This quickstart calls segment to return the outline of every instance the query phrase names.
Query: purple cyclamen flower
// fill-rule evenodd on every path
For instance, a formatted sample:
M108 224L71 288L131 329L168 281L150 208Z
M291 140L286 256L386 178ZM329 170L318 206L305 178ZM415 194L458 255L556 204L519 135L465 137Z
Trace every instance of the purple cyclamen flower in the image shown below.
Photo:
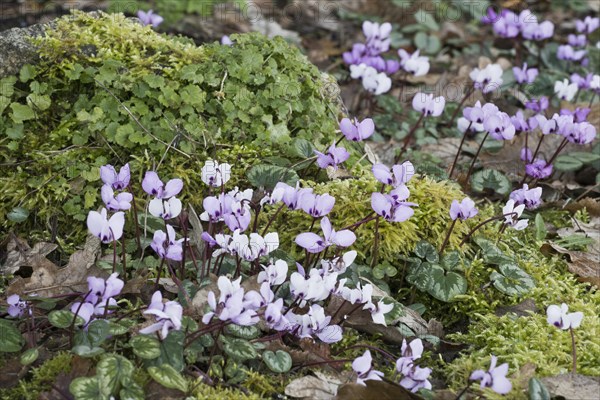
M502 77L503 73L502 67L498 64L488 64L485 68L481 70L477 68L473 69L469 75L473 82L476 89L480 89L484 93L488 93L495 90L499 89L503 81Z
M579 89L589 89L590 87L591 82L593 78L593 74L591 73L590 73L584 77L576 73L574 73L570 75L570 82L576 84Z
M522 35L525 39L537 41L541 41L552 37L554 33L554 24L549 21L545 21L541 23L527 23L522 25Z
M182 203L177 197L172 197L167 200L156 198L150 201L148 208L150 214L158 218L161 218L165 220L176 218L181 213L182 207Z
M414 110L419 112L427 116L432 116L436 117L441 115L445 107L445 98L441 96L434 98L432 94L427 95L423 93L417 93L414 97L412 101L412 105Z
M481 23L485 24L487 25L492 24L497 21L500 17L500 15L496 13L493 7L488 7L486 11L486 13L481 19Z
M531 110L534 112L539 113L545 111L549 106L549 101L547 97L543 96L538 99L532 99L526 102L525 107L526 105L526 108Z
M553 168L552 164L548 164L545 160L541 159L536 159L531 163L526 165L525 168L526 174L536 179L543 179L548 178L551 174L552 176Z
M465 220L472 218L478 214L478 211L472 199L465 197L460 203L457 200L453 200L450 209L450 215L452 220L459 218L464 221Z
M429 368L422 368L418 366L414 365L409 369L408 369L399 383L403 387L411 392L415 393L422 388L430 390L433 387L428 379L431 374L432 370Z
M133 194L126 192L121 192L115 196L114 191L111 185L106 184L101 187L101 197L106 206L107 209L111 211L128 210L131 208L131 202L133 199Z
M245 326L255 325L259 320L255 310L250 307L253 302L249 302L244 289L240 286L241 277L234 281L224 276L220 276L217 282L217 285L220 291L220 296L218 302L213 291L209 291L207 302L211 311L203 315L202 322L207 325L215 316L222 321L230 321L238 325Z
M267 267L263 266L263 271L259 272L257 280L258 283L268 282L272 286L277 285L281 285L286 280L288 271L288 264L283 260L277 260L273 263L272 261Z
M370 351L367 349L363 355L355 359L352 363L352 368L357 375L357 383L361 385L366 386L365 381L370 380L380 380L384 373L373 369L372 364L372 357Z
M522 68L517 67L513 67L513 73L516 81L520 84L530 84L534 82L539 73L537 68L529 68L525 62Z
M364 21L362 26L363 32L367 40L366 41L367 46L374 52L374 55L388 51L391 41L390 37L392 26L390 23L385 23L381 24L374 22Z
M303 211L315 218L323 217L329 213L335 204L335 198L328 194L317 195L312 193L305 193L302 197L301 206Z
M576 144L583 145L591 143L595 139L596 135L596 127L588 122L581 122L572 124L569 131L565 132L564 135L569 142Z
M117 212L110 217L110 219L107 218L107 210L103 207L100 212L90 211L87 218L87 225L90 232L104 243L110 243L119 240L123 233L123 229L125 221L125 216L123 212Z
M597 17L586 16L583 20L576 20L576 28L577 32L582 33L589 34L596 30L600 25L600 19Z
M154 13L152 9L147 12L145 12L141 10L137 11L137 15L140 21L144 26L151 25L155 28L156 28L164 21L163 17L159 15Z
M233 44L233 42L228 35L223 35L221 38L220 43L223 45L232 46Z
M183 307L176 301L169 301L163 303L162 295L160 291L157 291L153 294L150 306L143 314L155 316L156 322L153 324L140 330L139 333L144 334L150 334L158 331L161 338L164 340L168 335L171 330L180 330L182 326L182 321Z
M7 297L8 308L7 311L11 317L21 317L25 311L28 307L27 301L20 300L20 296L16 294Z
M342 338L342 328L338 325L329 325L332 317L325 315L325 310L319 304L312 304L307 313L303 315L299 315L289 312L285 315L289 315L290 320L295 326L290 328L299 338L311 338L315 336L325 343L334 343L340 341Z
M92 303L84 302L77 302L72 304L70 311L77 316L82 318L84 322L84 326L87 326L94 315L95 309L94 305ZM103 316L103 313L98 314Z
M120 169L118 174L112 165L108 164L100 167L100 176L103 183L110 186L115 190L122 190L129 186L130 178L130 167L128 163Z
M402 355L396 362L396 370L400 373L406 375L410 369L413 365L414 361L422 356L423 351L424 347L421 339L418 338L411 341L410 344L407 344L406 339L403 339L401 350Z
M279 298L267 305L265 311L264 316L264 320L267 326L272 329L279 331L289 330L291 323L286 317L282 310L284 304L282 298Z
M505 219L504 224L513 228L516 230L521 230L525 229L528 225L528 219L523 219L519 220L526 205L522 204L515 206L515 201L512 199L510 199L503 208L502 211Z
M231 165L227 163L219 163L213 160L207 160L202 168L201 173L201 178L204 183L210 186L216 187L220 187L228 182L231 177Z
M312 196L313 188L300 188L298 182L295 188L283 182L278 182L273 191L283 191L282 198L283 203L291 210L296 210L301 209L302 204L305 196Z
M324 217L321 221L321 226L324 236L323 237L311 232L300 233L295 239L295 243L305 249L310 253L317 253L334 244L340 247L347 247L352 245L356 241L356 236L351 230L343 230L336 232L333 228L328 218Z
M574 121L578 123L585 122L586 122L587 118L592 109L583 107L583 108L578 107L573 111L566 109L561 109L560 114L561 115L573 116L574 117Z
M400 186L392 192L394 194L385 194L377 192L371 194L371 205L374 211L385 219L390 222L404 222L414 215L414 210L410 208L417 205L414 203L404 201L408 198L409 192L406 186Z
M497 357L492 355L491 358L491 364L488 371L481 370L477 370L472 373L469 379L472 380L479 380L482 388L490 387L494 392L501 394L506 394L510 392L512 388L512 385L510 381L506 376L508 372L508 362L496 367Z
M167 234L161 230L155 231L151 245L152 248L160 258L164 258L176 261L181 261L182 259L183 249L182 244L185 240L183 239L176 240L176 235L172 226L167 224L166 226Z
M119 295L124 286L124 281L118 278L118 273L113 273L106 280L98 277L89 277L87 278L89 294L84 299L84 301L91 303L95 305L100 302L103 302L115 296Z
M147 194L154 196L160 199L167 199L180 193L183 187L183 181L180 179L172 179L168 181L165 185L156 172L152 171L147 171L144 178L142 182L142 187Z
M520 32L520 28L519 19L516 14L509 10L506 9L501 11L500 17L495 19L493 23L493 29L496 34L501 37L508 38L512 38L518 36Z
M528 132L532 131L538 127L538 119L534 117L527 118L526 120L523 113L520 109L515 115L511 117L511 121L516 131L523 132Z
M334 143L328 148L327 153L322 153L314 149L315 154L317 154L317 163L320 168L326 168L329 166L334 167L332 168L337 169L338 165L342 163L348 159L350 155L345 148L341 147L336 147Z
M372 119L367 118L360 122L359 123L357 119L351 120L348 118L343 118L339 124L340 129L344 135L347 140L356 142L364 140L370 137L374 133L375 127Z
M575 50L572 46L568 45L562 45L558 47L557 54L557 58L561 60L572 61L579 61L583 59L588 52L585 50Z
M380 182L386 185L391 185L395 187L408 183L415 174L415 169L413 165L410 161L406 161L399 165L394 165L391 169L383 164L377 164L373 165L372 170L375 178Z
M568 37L568 44L574 47L585 47L587 44L587 39L586 35L582 34L577 35L573 34L569 34Z
M558 328L565 330L578 328L580 325L584 316L582 312L568 313L568 305L562 302L561 306L555 305L550 305L547 309L547 320L549 324L553 325Z
M519 205L524 204L526 209L531 210L535 209L541 205L542 187L537 187L530 190L528 184L523 184L523 188L515 190L510 194L509 198L515 201L515 204Z
M489 133L491 137L497 140L512 140L514 136L516 131L514 126L509 115L503 112L499 112L498 114L491 116L484 121L484 129Z

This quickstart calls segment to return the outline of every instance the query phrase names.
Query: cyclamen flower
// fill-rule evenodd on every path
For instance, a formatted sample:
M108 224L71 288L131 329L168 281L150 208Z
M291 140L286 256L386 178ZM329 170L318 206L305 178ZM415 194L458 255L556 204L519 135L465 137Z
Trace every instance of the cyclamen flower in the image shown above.
M315 336L325 343L334 343L340 341L342 338L342 328L338 325L330 325L332 316L326 316L324 308L317 304L312 304L306 314L302 315L298 315L291 312L288 313L291 321L295 322L296 326L295 330L297 335L301 338L310 338L314 335Z
M145 192L160 199L167 199L171 197L176 196L182 190L183 186L183 181L180 179L172 179L167 182L166 185L161 181L156 172L152 171L147 171L142 182L142 187Z
M325 237L321 237L315 233L309 232L299 234L295 239L295 243L305 249L310 253L317 253L334 244L340 247L347 247L352 245L356 241L356 236L351 230L343 230L336 232L333 228L328 218L324 217L321 221L321 227Z
M301 206L302 210L314 218L322 217L329 214L335 203L335 198L328 194L316 195L312 193L305 193L302 197Z
M522 111L520 109L514 116L510 117L511 122L514 127L516 131L523 132L530 132L538 127L538 121L535 117L531 117L526 120Z
M418 366L414 365L409 369L408 369L399 383L403 387L411 392L415 393L422 388L430 390L433 387L428 379L431 374L432 370L429 368L422 368Z
M523 38L530 40L540 41L551 38L554 33L554 24L549 21L545 21L538 24L537 22L529 23L524 23L521 27L521 31Z
M151 245L152 248L160 258L164 258L176 261L182 261L183 249L182 244L185 240L183 239L176 240L176 235L172 226L167 224L166 227L167 233L160 230L155 231Z
M579 327L582 321L583 317L583 313L581 312L568 313L568 305L562 302L561 306L555 305L550 305L547 309L547 320L549 324L553 325L558 328L565 330L571 329L575 329Z
M522 161L526 161L528 162L532 161L533 157L533 153L532 153L531 149L527 148L523 147L525 148L522 148L520 154L520 158Z
M129 186L130 178L130 167L128 163L120 169L118 174L112 165L108 164L100 167L100 175L101 179L105 185L109 185L115 190L122 190Z
M357 252L353 250L345 253L340 257L336 257L331 260L321 260L321 264L324 271L328 273L336 272L342 275L346 270L354 262L355 258L356 260Z
M118 273L113 273L106 280L98 277L87 277L88 287L88 292L83 301L74 303L71 307L71 312L82 318L87 326L93 315L103 315L113 312L108 308L117 306L117 301L113 298L120 293L124 286L124 281L118 278Z
M213 160L207 160L202 168L201 173L201 178L204 183L210 186L216 187L220 187L228 182L231 176L231 165L227 163L220 164Z
M509 115L503 112L499 112L498 114L491 116L484 121L484 129L489 133L491 137L497 140L512 140L514 137L516 131L514 126Z
M518 205L524 204L526 209L531 210L536 209L541 203L542 188L540 187L529 189L529 186L527 184L523 184L523 188L515 190L510 194L509 198L513 200L517 206Z
M569 142L582 145L592 143L596 136L596 127L588 122L582 122L580 123L576 123L571 126L571 130L569 132L565 132L564 135Z
M181 213L182 207L182 203L177 197L172 197L167 200L156 198L150 201L148 208L150 214L158 218L161 218L165 220L176 218Z
M571 74L570 79L571 83L577 84L578 89L589 89L594 75L591 73L587 74L585 77L580 75L576 73L572 73L574 74Z
M574 97L578 89L577 84L573 83L569 83L569 79L565 79L562 81L556 81L554 87L554 91L557 96L562 100L571 101Z
M103 207L100 212L90 211L87 218L87 225L90 232L104 243L110 243L119 240L123 233L123 229L125 221L125 217L123 212L117 212L110 217L110 219L107 218L107 210Z
M386 23L381 24L374 22L364 21L362 27L363 32L367 40L367 47L374 49L379 53L383 53L389 50L391 40L389 36L390 36L392 28L391 24L386 22Z
M524 204L519 205L515 207L515 200L510 199L503 208L502 211L505 219L504 223L507 225L512 227L516 230L521 230L525 229L528 225L528 220L524 219L518 220L524 210L525 206Z
M538 99L532 99L526 102L525 106L526 108L531 110L534 112L539 113L545 111L549 106L549 101L547 97L543 96Z
M459 218L463 221L474 217L478 212L474 202L470 198L466 197L459 203L457 200L453 200L450 209L450 215L452 220Z
M234 281L224 276L220 276L217 282L217 285L220 291L220 296L217 302L214 292L209 291L207 301L211 311L205 314L202 319L203 324L207 324L215 317L222 321L231 321L237 325L248 326L256 324L259 319L255 310L247 307L250 304L246 302L245 291L240 285L241 277Z
M363 309L371 311L371 316L374 323L382 325L387 326L385 319L385 314L386 314L393 310L394 306L393 304L385 304L381 299L376 305L372 303L367 303Z
M568 45L562 45L558 47L557 54L557 58L561 60L572 61L579 61L583 59L588 52L585 50L575 50L572 46Z
M396 362L396 370L400 373L406 375L412 367L415 360L421 357L424 349L423 344L421 339L418 338L411 341L410 344L407 344L406 339L403 339L401 350L402 355Z
M371 194L371 206L374 211L385 219L390 222L404 222L414 215L414 211L411 207L418 205L411 202L405 202L409 195L409 190L403 184L389 194L385 194L377 192Z
M432 94L427 95L423 93L417 93L414 97L412 103L413 109L427 116L432 116L436 117L442 115L445 105L445 98L442 96L434 98Z
M264 317L265 322L268 327L275 330L280 331L289 330L292 324L291 323L282 312L282 309L284 304L282 298L278 298L278 299L271 303L267 305L265 310Z
M503 82L502 76L503 72L501 66L498 64L488 64L485 68L481 70L477 68L473 69L469 76L473 80L475 89L481 89L483 93L487 93L495 90L500 88L500 87Z
M372 357L370 351L367 349L363 355L355 359L352 363L352 368L357 375L357 383L361 385L366 386L365 381L370 380L382 380L381 377L383 377L384 373L373 369L372 364Z
M373 165L372 170L374 177L380 182L386 185L391 185L395 187L406 184L411 180L415 173L415 169L413 165L410 161L406 161L399 165L394 165L391 169L383 164L377 164Z
M517 67L513 67L513 73L516 81L520 84L530 84L534 82L539 73L537 68L528 68L527 63L525 63L522 68Z
M311 188L300 188L299 183L297 184L295 188L283 182L278 182L273 191L282 191L281 196L283 202L289 209L294 210L302 209L303 199L306 196L312 195L313 189Z
M177 301L169 301L163 303L162 295L160 291L157 291L153 294L150 306L143 314L155 316L157 322L139 331L142 334L150 334L158 331L161 338L164 340L168 335L171 330L180 330L182 326L182 318L183 308Z
M320 168L326 168L329 166L334 167L332 168L337 169L338 165L342 163L348 159L350 155L345 148L341 147L337 147L333 143L328 149L326 154L314 150L315 154L317 154L317 163Z
M375 127L372 119L368 118L365 119L359 123L357 119L351 120L348 118L343 118L340 122L339 126L346 139L350 141L356 141L356 142L364 140L370 137L374 133Z
M552 164L548 164L545 160L541 159L536 159L531 163L526 165L525 168L526 174L536 179L544 179L549 177L553 173L553 168Z
M575 122L579 123L582 122L586 122L587 118L592 109L588 108L582 108L578 107L573 111L566 109L561 109L560 114L561 115L572 116Z
M587 39L586 35L582 34L577 35L573 34L569 34L568 37L568 44L574 47L585 47L587 44Z
M379 95L388 92L391 88L391 79L383 72L379 72L374 68L363 63L356 65L350 65L351 77L354 79L361 79L364 88L368 91L377 95Z
M496 367L497 357L491 355L491 364L488 371L481 370L477 370L472 373L469 379L472 380L479 380L482 389L488 387L499 394L506 394L510 392L512 388L512 385L510 381L506 376L508 372L508 362Z
M28 307L28 303L26 301L20 300L20 296L16 294L7 297L8 308L7 311L11 317L21 317L25 311Z
M263 266L263 270L258 275L257 282L260 284L264 282L268 282L272 286L277 285L281 285L287 279L288 266L286 262L282 260L278 260L266 266L267 267Z
M232 46L233 44L233 42L228 35L223 35L221 38L220 42L222 46L223 45Z
M334 272L326 274L322 270L312 269L309 274L309 277L306 277L303 272L294 272L290 277L290 292L296 299L300 299L303 301L299 305L303 305L304 301L322 301L327 299L336 289L336 284L338 284L338 273Z
M133 194L126 192L121 192L115 196L114 191L111 185L106 184L101 187L101 197L107 208L107 209L111 211L128 210L131 208L131 202L133 199Z
M600 25L600 19L597 17L586 16L583 20L576 20L576 31L582 33L589 34L596 30Z
M240 230L236 230L230 238L228 235L216 235L216 241L223 243L223 237L227 243L226 252L230 253L228 254L237 255L247 261L253 261L263 256L267 255L279 247L279 238L277 232L272 232L267 234L263 237L257 233L251 233L249 237L244 234L240 234ZM215 252L215 256L221 253L219 252Z
M400 66L407 72L412 74L416 77L426 75L429 71L430 67L429 58L424 56L420 56L418 49L412 54L410 54L404 50L402 49L397 51L400 58Z
M152 27L156 28L164 21L163 17L159 15L154 13L152 9L147 12L145 12L141 10L137 11L137 15L140 21L144 26L149 25L154 26Z

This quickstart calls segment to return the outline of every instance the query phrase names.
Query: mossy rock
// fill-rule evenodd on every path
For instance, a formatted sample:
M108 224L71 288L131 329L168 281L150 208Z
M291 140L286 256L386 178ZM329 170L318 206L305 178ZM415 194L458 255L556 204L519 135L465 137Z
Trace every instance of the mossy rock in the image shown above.
M120 14L76 13L49 24L43 36L32 39L40 55L37 65L25 65L17 76L9 76L0 80L0 159L3 165L0 175L0 184L3 188L0 206L1 231L17 228L33 237L46 238L49 230L64 243L81 241L86 211L98 207L100 185L98 167L106 163L120 165L131 162L134 184L139 184L144 171L154 167L164 178L181 177L186 183L184 199L199 207L205 188L199 179L201 166L209 156L235 165L233 183L243 184L247 168L274 156L296 162L300 157L294 150L294 140L305 139L321 148L334 139L340 107L330 78L326 79L298 50L280 38L269 39L259 34L232 35L235 46L225 46L215 43L198 47L188 39L162 35ZM28 220L16 228L6 215L16 206L30 211Z

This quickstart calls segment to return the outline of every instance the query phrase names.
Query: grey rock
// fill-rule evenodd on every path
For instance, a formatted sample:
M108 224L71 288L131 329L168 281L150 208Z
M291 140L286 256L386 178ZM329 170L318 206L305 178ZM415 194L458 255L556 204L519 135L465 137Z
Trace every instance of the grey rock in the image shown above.
M43 36L46 28L53 25L53 23L41 24L35 25L25 28L14 28L0 33L0 78L18 73L23 65L30 64L35 64L39 58L35 47L31 42L31 38Z

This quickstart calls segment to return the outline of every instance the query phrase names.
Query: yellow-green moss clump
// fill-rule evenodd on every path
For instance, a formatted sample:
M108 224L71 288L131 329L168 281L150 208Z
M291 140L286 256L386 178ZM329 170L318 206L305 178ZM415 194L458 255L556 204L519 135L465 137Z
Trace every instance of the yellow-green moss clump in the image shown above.
M328 83L300 51L280 38L268 39L258 34L233 35L234 47L214 43L198 47L187 39L162 35L119 14L76 14L59 19L43 38L36 39L41 59L38 65L23 67L19 75L0 79L0 160L4 166L0 173L0 224L3 232L16 228L37 239L52 232L65 243L80 241L87 210L99 205L99 166L108 163L119 165L132 161L133 182L138 185L144 170L155 167L164 178L179 177L186 181L185 195L196 205L201 204L203 188L199 177L200 167L209 156L234 163L234 180L241 184L249 166L266 161L274 153L293 162L300 158L293 148L294 139L305 139L321 148L334 139L339 109L337 100L327 94ZM14 207L26 208L31 213L26 222L16 226L6 217Z

